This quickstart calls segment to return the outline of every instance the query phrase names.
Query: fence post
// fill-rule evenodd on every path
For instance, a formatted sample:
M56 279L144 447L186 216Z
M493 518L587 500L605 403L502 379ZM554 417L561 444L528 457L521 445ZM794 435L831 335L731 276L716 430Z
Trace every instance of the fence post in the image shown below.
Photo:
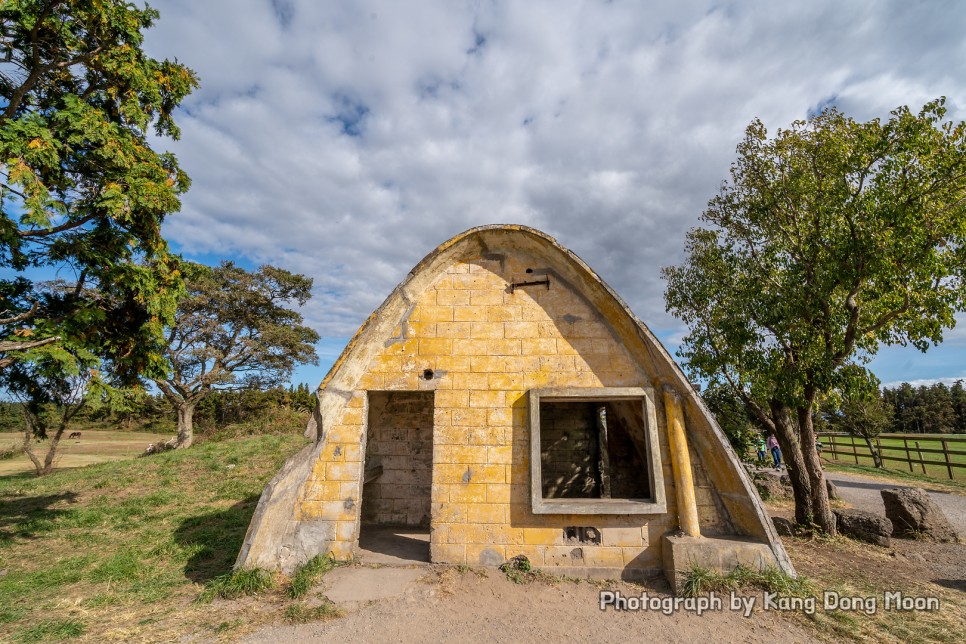
M945 463L947 468L948 475L951 481L953 478L953 472L949 452L948 444L946 439L944 439L940 442L942 442Z
M927 474L926 473L925 463L924 463L920 449L919 441L915 441L915 445L919 462L922 470L923 475Z
M850 436L853 456L856 465L859 465L859 460L857 451L856 438L854 435Z
M885 466L885 462L882 457L882 449L880 439L876 436L875 442L878 455L880 465L884 470ZM873 459L873 466L875 466L875 459Z
M911 454L908 443L908 439L904 438L903 439L904 446L910 473L914 472L913 466L913 462L911 458Z

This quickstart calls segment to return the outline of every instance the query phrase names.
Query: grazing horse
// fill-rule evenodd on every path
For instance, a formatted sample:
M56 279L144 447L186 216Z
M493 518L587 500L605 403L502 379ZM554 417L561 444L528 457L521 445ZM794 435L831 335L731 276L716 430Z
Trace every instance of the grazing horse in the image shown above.
M68 439L75 439L75 438L79 439L81 436L81 432L77 431L70 433Z

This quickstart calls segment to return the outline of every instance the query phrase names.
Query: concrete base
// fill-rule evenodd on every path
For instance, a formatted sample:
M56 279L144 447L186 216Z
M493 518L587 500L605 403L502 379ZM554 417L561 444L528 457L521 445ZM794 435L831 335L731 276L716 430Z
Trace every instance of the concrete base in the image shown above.
M349 607L405 594L418 580L427 574L426 568L409 568L385 567L375 569L356 566L350 566L330 571L324 578L324 586L323 591L328 599L340 606Z
M693 566L697 565L726 574L732 571L740 564L749 568L760 570L769 567L778 568L778 562L769 545L752 539L736 537L695 537L667 534L662 539L665 574L674 593L681 594L686 575Z

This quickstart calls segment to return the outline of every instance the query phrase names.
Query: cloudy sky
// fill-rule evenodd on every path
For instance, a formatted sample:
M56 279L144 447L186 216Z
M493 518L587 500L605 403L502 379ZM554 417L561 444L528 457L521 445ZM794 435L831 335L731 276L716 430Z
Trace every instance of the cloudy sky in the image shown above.
M185 101L178 117L183 140L161 144L175 153L194 182L181 211L166 223L166 235L185 256L208 262L230 257L249 267L268 262L315 278L314 298L303 310L308 322L323 335L320 366L300 368L294 379L316 385L356 328L425 254L454 234L484 223L523 223L548 232L594 267L673 351L684 329L665 312L660 267L681 262L684 236L726 176L744 127L757 116L773 131L831 104L864 121L945 94L953 118L966 119L966 5L952 0L761 2L518 1L152 0L162 17L147 36L147 50L155 57L176 57L199 73L202 87ZM942 346L923 355L912 349L886 349L872 366L883 382L966 377L966 320Z

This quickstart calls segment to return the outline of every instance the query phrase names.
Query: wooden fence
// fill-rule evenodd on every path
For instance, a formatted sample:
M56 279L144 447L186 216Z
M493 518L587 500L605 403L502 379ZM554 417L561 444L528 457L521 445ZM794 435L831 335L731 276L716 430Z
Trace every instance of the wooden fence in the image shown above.
M903 469L936 477L966 478L966 435L928 434L882 434L873 440L885 468L889 468L891 463L899 463ZM818 433L822 447L821 452L823 457L833 462L853 462L860 465L875 465L865 439L845 433Z

